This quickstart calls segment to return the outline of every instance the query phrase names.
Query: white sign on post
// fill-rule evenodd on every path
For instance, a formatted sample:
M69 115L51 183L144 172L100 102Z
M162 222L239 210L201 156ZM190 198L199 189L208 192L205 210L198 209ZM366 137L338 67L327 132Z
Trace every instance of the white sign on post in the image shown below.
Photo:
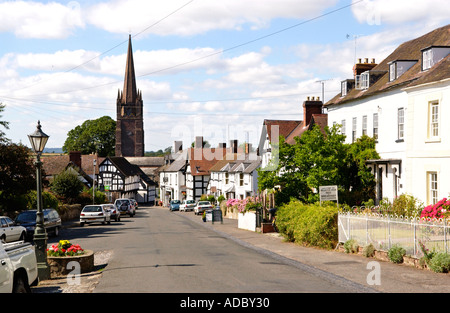
M337 201L338 203L338 189L337 185L332 185L334 186L320 186L319 189L320 198L320 202L325 201Z

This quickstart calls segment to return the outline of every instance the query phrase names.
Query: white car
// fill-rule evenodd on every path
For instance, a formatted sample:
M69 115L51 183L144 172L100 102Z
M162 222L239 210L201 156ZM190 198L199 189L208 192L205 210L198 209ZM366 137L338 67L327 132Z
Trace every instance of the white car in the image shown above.
M104 208L103 206L99 205L88 205L83 208L83 209L80 214L80 226L84 226L85 223L91 223L100 222L103 224L108 223L106 224L110 224L111 219L111 215L110 211Z
M25 240L26 236L26 231L25 227L16 225L12 219L6 216L0 216L0 240L3 242L9 242L16 241L21 240L19 241Z
M197 215L202 214L205 210L209 210L213 209L213 205L208 201L199 201L195 207L194 209L194 213Z
M194 209L195 205L195 200L183 200L179 207L179 211L192 211Z

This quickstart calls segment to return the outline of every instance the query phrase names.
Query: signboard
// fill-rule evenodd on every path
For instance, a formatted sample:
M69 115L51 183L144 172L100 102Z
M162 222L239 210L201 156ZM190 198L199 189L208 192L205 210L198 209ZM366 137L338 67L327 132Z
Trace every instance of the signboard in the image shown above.
M223 223L223 219L222 212L220 209L214 209L216 210L212 210L212 221L213 223L219 221L222 223Z
M110 186L109 185L105 185L104 187L105 191L109 191L110 190Z
M320 186L319 189L320 198L320 202L325 201L338 201L338 189L337 185L332 185L334 186Z

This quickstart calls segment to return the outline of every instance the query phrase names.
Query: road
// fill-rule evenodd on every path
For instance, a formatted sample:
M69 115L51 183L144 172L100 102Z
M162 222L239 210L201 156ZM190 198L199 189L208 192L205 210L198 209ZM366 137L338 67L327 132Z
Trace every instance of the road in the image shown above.
M79 244L86 249L97 251L105 250L112 251L112 255L94 292L99 293L253 293L261 292L280 293L303 293L350 292L354 291L309 272L308 270L251 249L225 237L188 217L193 212L174 212L158 207L145 207L139 209L134 217L123 217L120 222L113 222L109 225L89 225L65 229L61 233L60 239L66 239ZM59 239L50 238L49 243L55 242Z

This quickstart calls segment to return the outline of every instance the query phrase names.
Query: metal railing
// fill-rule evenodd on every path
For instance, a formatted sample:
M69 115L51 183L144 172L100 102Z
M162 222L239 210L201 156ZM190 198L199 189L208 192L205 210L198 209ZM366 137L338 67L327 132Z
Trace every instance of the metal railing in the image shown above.
M450 221L445 219L425 219L369 213L360 213L344 212L338 214L338 234L340 243L344 243L350 239L356 240L360 246L371 244L378 250L387 251L394 245L398 245L406 250L406 254L419 258L423 256L420 246L420 242L430 251L449 253L450 247Z

